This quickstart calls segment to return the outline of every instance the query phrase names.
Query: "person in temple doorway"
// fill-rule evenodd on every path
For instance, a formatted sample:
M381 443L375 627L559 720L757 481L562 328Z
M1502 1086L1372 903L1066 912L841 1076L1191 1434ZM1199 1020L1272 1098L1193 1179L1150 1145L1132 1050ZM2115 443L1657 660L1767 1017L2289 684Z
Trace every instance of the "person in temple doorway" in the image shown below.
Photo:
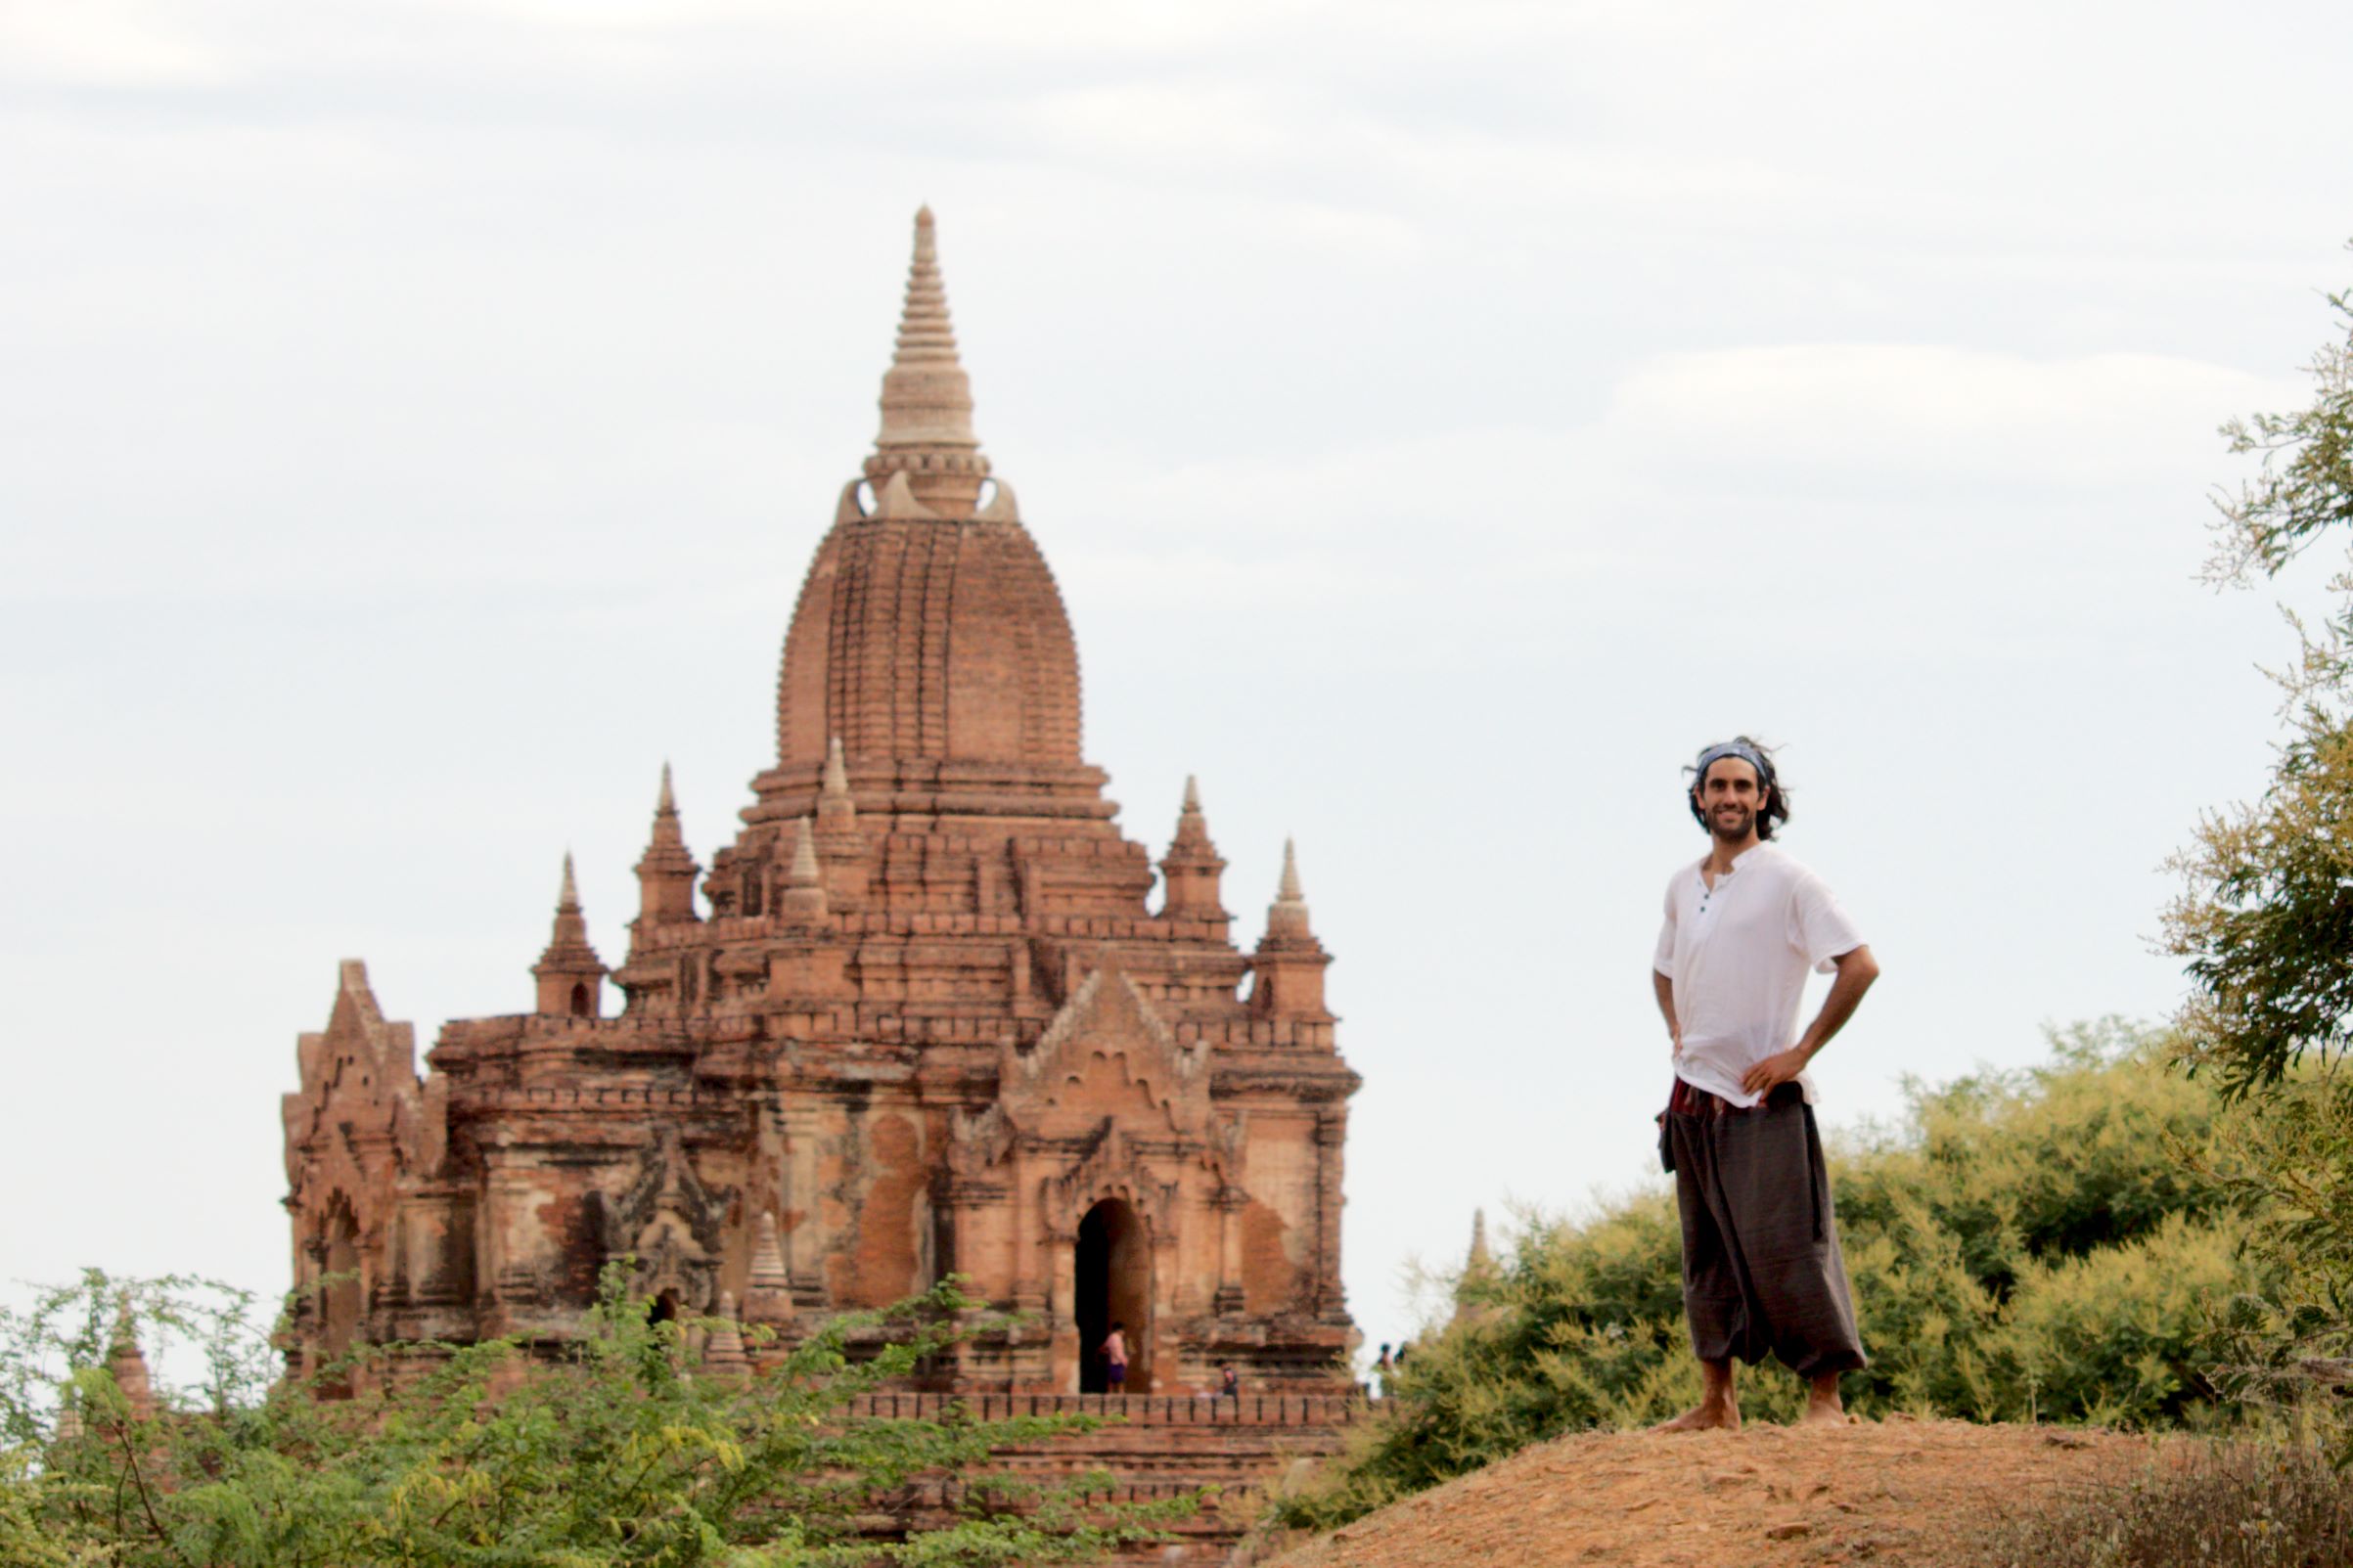
M1108 1388L1109 1392L1123 1392L1129 1358L1124 1336L1124 1322L1115 1322L1097 1352L1105 1359Z

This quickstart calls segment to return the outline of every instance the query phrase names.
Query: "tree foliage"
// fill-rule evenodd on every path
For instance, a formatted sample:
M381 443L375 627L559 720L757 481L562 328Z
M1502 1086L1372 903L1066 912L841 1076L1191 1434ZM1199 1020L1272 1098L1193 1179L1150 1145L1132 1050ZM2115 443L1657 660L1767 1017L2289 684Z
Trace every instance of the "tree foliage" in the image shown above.
M2342 1053L2353 1009L2353 548L2331 582L2337 607L2319 627L2293 620L2299 645L2294 662L2277 673L2286 729L2268 786L2258 800L2208 814L2174 864L2185 884L2165 916L2167 946L2185 960L2197 994L2180 1020L2189 1062L2217 1072L2231 1093L2276 1084L2310 1052L2324 1060ZM2347 337L2321 350L2310 367L2316 390L2310 407L2288 414L2259 414L2224 426L2234 452L2261 456L2259 474L2218 499L2217 543L2208 573L2217 580L2242 583L2274 576L2331 530L2353 526L2353 291L2330 297Z
M2330 538L2348 554L2330 583L2335 606L2316 628L2291 617L2299 645L2292 664L2276 674L2285 730L2266 788L2254 802L2208 814L2175 863L2184 885L2166 915L2167 946L2185 960L2195 991L2180 1017L2184 1062L2264 1107L2249 1127L2248 1157L2233 1179L2237 1198L2256 1219L2255 1242L2268 1285L2241 1295L2231 1310L2226 1383L2237 1392L2318 1418L2353 1461L2353 1083L2342 1059L2353 1035L2353 291L2329 298L2345 340L2327 344L2311 362L2312 403L2295 413L2260 415L2224 426L2234 452L2260 456L2258 475L2218 500L2218 543L2209 575L2241 584L2277 577L2303 550Z
M2348 336L2345 343L2325 343L2307 367L2316 390L2310 407L2285 414L2260 413L2225 424L2223 431L2234 454L2260 456L2260 472L2217 499L2219 546L2209 564L2209 575L2222 580L2244 580L2257 574L2270 578L2329 528L2353 525L2353 291L2329 295L2329 304Z
M1982 1074L1934 1088L1912 1083L1901 1126L1844 1143L1833 1158L1839 1228L1871 1367L1844 1380L1849 1407L1865 1416L1896 1411L1986 1420L2039 1420L2164 1428L2227 1420L2204 1374L2210 1306L2266 1286L2241 1250L2242 1119L2211 1086L2169 1069L2170 1039L2110 1021L2059 1035L2048 1064L2022 1072ZM1390 1416L1370 1428L1346 1462L1277 1503L1285 1523L1321 1529L1568 1430L1648 1425L1695 1403L1699 1390L1679 1296L1679 1234L1672 1193L1651 1189L1580 1221L1526 1224L1490 1283L1466 1291L1466 1310L1444 1333L1421 1343L1396 1379ZM1743 1411L1767 1419L1792 1418L1804 1397L1796 1378L1764 1368L1743 1381Z
M892 1561L928 1567L1086 1559L1143 1539L1191 1509L1191 1500L1104 1510L1085 1505L1100 1474L1060 1486L941 1485L1009 1444L1033 1445L1097 1422L1086 1416L930 1421L847 1416L850 1403L948 1347L973 1307L950 1282L886 1312L836 1318L761 1372L704 1363L698 1345L720 1322L654 1322L613 1267L578 1337L555 1363L533 1363L515 1342L363 1350L365 1398L321 1401L307 1388L260 1383L269 1338L234 1294L174 1281L123 1289L95 1274L0 1322L0 1418L8 1437L0 1484L0 1562L135 1568L284 1568L369 1563L414 1568L597 1568L625 1564L788 1568ZM119 1303L127 1303L154 1337L175 1331L216 1348L197 1388L165 1389L156 1411L137 1410L106 1366ZM899 1541L875 1537L884 1503L925 1487L933 1524ZM882 1323L894 1331L871 1360L851 1360L853 1337ZM339 1383L356 1368L345 1364L321 1374Z

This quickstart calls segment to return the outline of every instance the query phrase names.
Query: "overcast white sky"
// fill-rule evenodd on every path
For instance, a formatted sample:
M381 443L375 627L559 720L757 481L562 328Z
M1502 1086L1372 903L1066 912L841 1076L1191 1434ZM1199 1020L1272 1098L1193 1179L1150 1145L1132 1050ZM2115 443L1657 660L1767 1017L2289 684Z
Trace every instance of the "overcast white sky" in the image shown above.
M198 1270L274 1292L287 1277L278 1101L346 955L367 958L386 1013L418 1023L525 1008L565 847L576 849L593 936L616 957L660 762L675 762L691 845L706 860L771 754L776 649L807 560L871 439L916 204L931 202L983 441L1060 575L1083 650L1088 751L1156 856L1194 771L1251 937L1293 831L1360 1093L1349 1150L1347 1283L1372 1341L1409 1331L1402 1261L1456 1259L1474 1204L1571 1208L1644 1179L1667 1068L1645 974L1664 877L1703 846L1678 800L1680 763L1735 728L1782 740L1798 815L1787 841L1843 894L1887 972L1818 1072L1833 1123L1891 1112L1899 1078L2037 1059L2043 1022L2167 1010L2180 981L2147 944L2168 885L2157 866L2205 807L2259 785L2273 725L2257 664L2286 647L2268 596L2199 588L2207 487L2236 473L2213 430L2226 416L2299 400L2298 367L2332 328L2319 293L2353 281L2353 10L2334 4L1033 4L0 0L0 994L6 997L0 1277Z

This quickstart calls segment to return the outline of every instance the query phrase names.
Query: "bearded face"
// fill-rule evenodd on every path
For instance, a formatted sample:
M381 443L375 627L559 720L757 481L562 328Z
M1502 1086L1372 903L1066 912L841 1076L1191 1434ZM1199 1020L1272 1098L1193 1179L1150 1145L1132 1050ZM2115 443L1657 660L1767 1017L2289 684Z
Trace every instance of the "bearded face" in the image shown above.
M1769 796L1754 767L1745 760L1727 756L1712 763L1694 788L1695 800L1711 834L1722 843L1742 843L1754 834L1758 818Z

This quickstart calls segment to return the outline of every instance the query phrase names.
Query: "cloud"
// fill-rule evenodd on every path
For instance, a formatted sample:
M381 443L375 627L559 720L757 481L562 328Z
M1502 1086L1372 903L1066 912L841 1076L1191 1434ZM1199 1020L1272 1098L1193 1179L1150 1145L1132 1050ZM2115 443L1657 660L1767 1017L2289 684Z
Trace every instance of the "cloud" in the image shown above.
M167 20L164 8L113 0L12 0L0 6L0 76L80 85L153 87L220 84L235 75L233 55L218 44L199 37Z
M1754 506L1876 496L1888 512L1933 503L1938 489L2032 491L2041 503L2078 492L2199 494L2216 470L2215 426L2232 414L2292 402L2297 388L2218 364L2136 353L2039 358L1929 344L1773 344L1643 358L1612 382L1597 420L1559 427L1492 426L1364 445L1163 466L1137 475L1138 454L1069 454L1058 460L1057 491L1117 487L1130 495L1151 536L1183 542L1286 540L1365 552L1386 539L1483 534L1532 547L1559 536L1562 520L1616 509L1715 501L1730 489Z
M2113 353L2046 360L1934 344L1828 344L1752 347L1664 356L1641 364L1614 387L1604 423L1608 447L1751 485L1764 476L1776 483L1810 480L1839 489L1878 483L2024 485L2138 489L2214 470L2214 428L2225 417L2291 397L2292 390L2231 367L2164 356Z

